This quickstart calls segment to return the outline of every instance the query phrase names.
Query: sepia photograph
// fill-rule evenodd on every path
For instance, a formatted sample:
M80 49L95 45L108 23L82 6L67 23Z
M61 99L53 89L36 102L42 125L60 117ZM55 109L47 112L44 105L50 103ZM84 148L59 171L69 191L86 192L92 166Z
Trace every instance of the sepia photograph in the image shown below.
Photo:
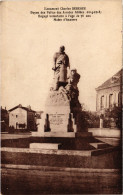
M0 2L0 29L1 41L0 54L1 76L1 144L1 195L19 195L64 194L122 194L122 0L91 0L67 1L61 0L57 1L51 0L42 1L20 0L5 0Z

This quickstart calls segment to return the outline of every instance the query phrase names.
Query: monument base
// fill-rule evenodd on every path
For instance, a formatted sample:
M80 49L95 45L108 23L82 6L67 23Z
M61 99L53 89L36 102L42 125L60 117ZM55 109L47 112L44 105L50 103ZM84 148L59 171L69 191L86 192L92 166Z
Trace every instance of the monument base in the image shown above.
M35 137L67 137L65 138L69 137L68 138L70 137L73 138L71 137L75 138L75 132L41 132L43 133L37 132L32 132L32 136Z
M76 132L78 133L72 132L62 133L48 132L44 132L44 134L40 135L42 134L33 133L33 135L31 139L33 143L37 143L37 147L39 142L40 145L42 143L46 145L53 144L60 144L58 148L60 150L82 150L80 151L87 150L95 150L97 148L103 148L107 147L107 144L105 144L102 142L101 142L91 135L93 134L89 132ZM51 149L50 147L49 149Z
M69 137L74 138L76 137L77 138L81 137L80 138L88 137L92 137L92 133L90 132L40 132L42 133L38 132L32 132L32 136L35 137L64 137L68 138L66 137L71 138Z
M90 132L76 132L75 137L78 137L76 138L81 137L79 138L88 137L92 137L92 133Z

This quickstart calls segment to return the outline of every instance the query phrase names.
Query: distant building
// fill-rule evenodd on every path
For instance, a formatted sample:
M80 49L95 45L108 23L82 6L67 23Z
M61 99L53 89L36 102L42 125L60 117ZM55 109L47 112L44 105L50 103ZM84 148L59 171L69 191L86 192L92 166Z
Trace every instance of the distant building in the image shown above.
M110 109L112 109L114 105L119 106L121 106L122 95L121 90L122 82L121 84L122 78L121 80L122 76L122 70L121 70L118 72L113 76L101 85L100 86L96 88L97 95L96 96L96 110L98 114L104 114L106 109L112 110Z
M9 128L10 126L12 127L13 125L14 129L20 130L24 130L35 131L36 129L36 118L35 114L36 112L32 110L30 106L28 107L23 107L20 103L19 105L9 110Z

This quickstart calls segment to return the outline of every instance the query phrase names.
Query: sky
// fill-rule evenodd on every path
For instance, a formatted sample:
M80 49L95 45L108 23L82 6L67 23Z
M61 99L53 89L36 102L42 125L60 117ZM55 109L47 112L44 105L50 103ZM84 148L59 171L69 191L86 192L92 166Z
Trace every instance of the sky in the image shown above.
M53 66L53 54L58 51L60 46L64 44L66 53L69 57L70 61L70 68L76 68L78 73L81 75L80 81L78 85L80 93L79 98L80 102L85 104L86 109L94 111L96 110L96 93L95 89L121 69L122 57L122 40L121 32L122 28L121 19L121 0L99 0L101 1L94 0L88 1L56 1L58 2L50 1L33 1L3 2L0 4L1 22L1 60L1 105L5 108L10 109L19 104L26 106L31 105L32 109L37 110L44 110L45 106L45 101L49 91L53 76L52 66ZM30 11L42 11L44 7L81 7L85 6L89 10L101 10L102 14L94 15L90 18L86 18L80 19L76 22L56 22L49 18L47 19L38 18L36 15L30 14Z

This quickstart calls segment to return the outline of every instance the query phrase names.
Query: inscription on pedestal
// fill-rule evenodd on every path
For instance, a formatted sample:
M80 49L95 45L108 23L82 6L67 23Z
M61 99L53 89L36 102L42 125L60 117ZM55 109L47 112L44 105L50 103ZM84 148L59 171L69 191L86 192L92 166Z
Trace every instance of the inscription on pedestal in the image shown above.
M49 121L51 125L62 125L64 120L64 116L66 115L62 114L49 114Z

